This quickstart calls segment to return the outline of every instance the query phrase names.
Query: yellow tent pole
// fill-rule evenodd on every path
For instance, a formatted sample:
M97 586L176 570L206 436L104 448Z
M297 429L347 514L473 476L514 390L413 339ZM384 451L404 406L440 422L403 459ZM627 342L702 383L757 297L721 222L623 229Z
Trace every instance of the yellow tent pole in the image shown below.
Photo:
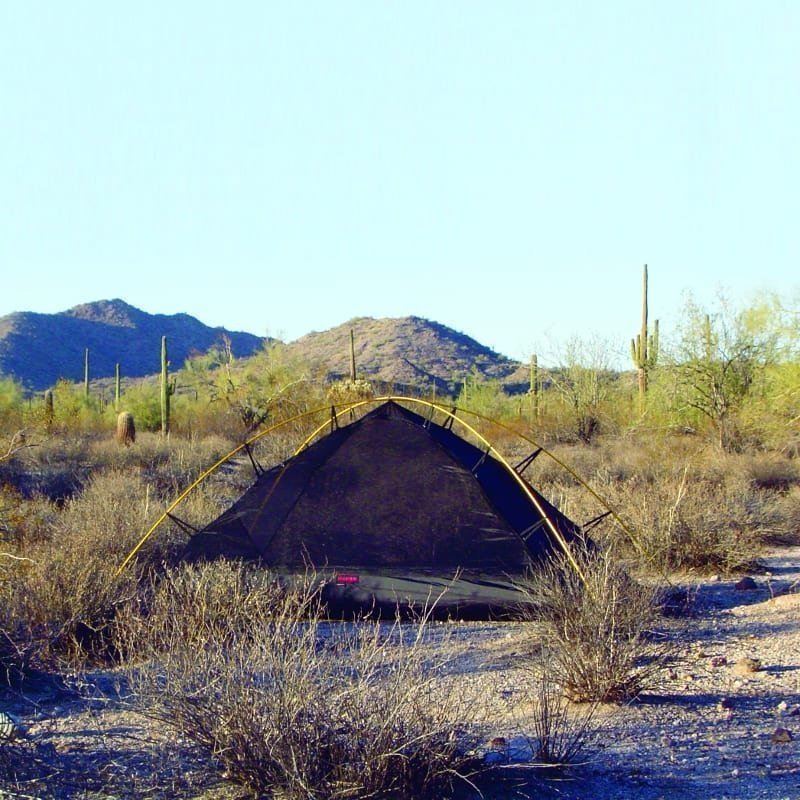
M129 564L145 543L167 518L176 507L207 478L228 461L247 447L272 432L284 426L329 409L329 404L297 415L282 421L254 435L228 453L206 470L177 497L147 531L116 570L115 577L119 575Z
M457 416L457 412L466 413L513 433L536 447L541 446L533 440L492 419L466 409L454 407L454 412L442 405L425 400L401 395L387 395L374 398L341 404L341 411L329 404L293 416L271 426L250 437L206 470L178 496L147 531L117 569L117 576L128 566L144 544L184 499L221 466L250 445L276 430L289 424L328 410L332 410L332 416L314 430L294 452L295 456L308 446L333 420L338 420L339 416L362 406L391 401L415 404L441 412L464 427L484 445L513 477L542 517L550 531L580 577L586 582L581 570L562 535L530 489L527 483L508 462L505 458L484 436L465 420ZM596 492L571 469L553 454L542 447L543 452L561 466L592 494L614 517L624 530L629 531L615 513Z
M413 398L397 396L383 399L415 403L441 411L472 433L505 468L516 481L542 517L550 531L580 578L586 584L586 579L580 567L574 557L567 543L556 526L549 517L546 512L530 489L527 483L513 468L499 451L479 432L472 426L459 417L452 411L429 401Z

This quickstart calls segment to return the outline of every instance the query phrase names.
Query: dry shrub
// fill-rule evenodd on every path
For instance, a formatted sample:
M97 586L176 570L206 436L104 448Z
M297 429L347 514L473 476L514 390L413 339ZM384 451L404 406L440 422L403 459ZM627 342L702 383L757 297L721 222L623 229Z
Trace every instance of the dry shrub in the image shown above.
M637 557L642 567L657 573L686 569L729 572L751 566L759 558L766 542L791 540L798 529L792 496L798 484L798 465L785 457L763 454L750 455L724 454L699 447L691 437L631 436L625 439L604 441L593 447L561 447L555 453L595 490L622 521L622 526L605 526L591 533L616 547L623 543L626 557ZM580 524L607 510L573 476L542 455L526 475L541 492Z
M132 606L119 622L121 646L130 659L131 683L148 713L196 745L233 781L255 796L295 798L444 797L469 764L455 720L460 718L459 695L436 682L440 661L418 646L425 626L320 622L317 594L308 586L284 590L263 574L227 563L180 567L156 586L145 608Z
M575 763L598 736L598 728L594 725L599 703L593 700L576 706L565 696L562 686L555 680L550 669L550 660L546 653L539 660L538 668L533 671L532 713L528 724L520 726L534 763L551 767L561 767Z
M658 593L655 589L635 582L610 551L587 546L573 545L572 555L580 573L565 553L555 555L534 572L525 586L531 606L526 613L535 624L531 633L540 648L541 671L562 688L567 698L575 702L621 702L634 697L654 683L662 662L661 654L651 640L657 616Z
M604 492L629 526L632 534L631 543L635 551L647 565L659 571L687 569L732 571L750 566L760 555L768 528L773 524L774 506L772 497L753 488L751 484L735 473L730 473L717 480L712 473L692 469L687 465L682 470L664 471L658 481L643 485L641 481L631 480L623 484L608 484L603 487Z
M0 583L0 627L9 648L15 651L13 663L24 665L32 661L41 666L52 666L62 658L78 662L88 656L103 658L108 655L108 633L116 608L136 592L137 569L128 570L118 577L116 569L141 535L147 516L146 487L139 476L111 472L97 474L80 494L69 500L59 515L52 521L49 536L17 549L2 563L3 579ZM160 561L160 554L150 556Z
M185 488L207 468L233 449L234 445L228 440L217 436L211 436L204 439L183 439L172 436L166 439L158 434L147 433L137 434L135 445L124 448L118 447L113 440L106 438L91 443L89 451L93 464L98 468L138 470L148 482L153 496L163 500L172 499L175 494Z
M742 470L745 476L755 488L785 492L796 486L800 485L800 469L795 461L777 454L753 456L742 460Z
M800 486L795 486L775 500L776 523L767 533L767 541L774 544L795 545L800 544Z

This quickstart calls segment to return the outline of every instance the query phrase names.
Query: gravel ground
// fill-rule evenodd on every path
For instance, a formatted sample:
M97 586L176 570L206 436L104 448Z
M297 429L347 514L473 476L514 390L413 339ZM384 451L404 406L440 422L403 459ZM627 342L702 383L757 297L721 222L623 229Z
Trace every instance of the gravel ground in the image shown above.
M753 576L755 588L737 589L735 580L680 579L694 599L691 614L670 623L667 633L674 641L676 654L663 687L624 707L601 707L597 716L598 734L585 762L544 782L540 773L513 761L521 741L516 732L526 722L526 699L521 692L526 633L518 624L461 625L452 645L457 651L453 678L484 701L486 741L500 735L508 740L510 756L499 758L500 785L484 791L487 798L537 797L570 800L601 797L605 800L750 800L757 798L796 800L800 797L800 546L776 551L764 560L769 572ZM237 797L232 788L210 780L190 748L124 705L108 699L116 695L120 678L111 671L60 680L42 678L19 690L0 694L0 708L17 716L28 731L15 745L0 744L0 798L44 798L96 800L118 798L199 798L214 800Z

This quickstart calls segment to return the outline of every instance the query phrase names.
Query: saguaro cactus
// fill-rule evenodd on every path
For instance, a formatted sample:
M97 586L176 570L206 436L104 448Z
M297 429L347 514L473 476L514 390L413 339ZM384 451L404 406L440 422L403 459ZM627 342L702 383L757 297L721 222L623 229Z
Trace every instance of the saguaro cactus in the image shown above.
M538 370L538 358L536 354L532 354L530 362L530 382L529 393L531 401L531 416L533 420L539 416L540 412L540 394L541 388Z
M44 412L46 428L49 430L53 423L55 415L54 412L54 398L52 389L47 389L44 394L44 402L45 410Z
M167 337L162 335L161 346L161 433L164 437L168 436L170 427L170 397L174 391L174 385L170 386L168 370L169 365L167 347Z
M84 367L84 393L87 400L89 397L89 348L85 348Z
M641 326L640 332L631 342L631 356L634 364L638 371L638 379L640 403L643 405L649 381L649 373L655 368L658 356L659 338L658 319L654 323L654 329L652 335L648 335L648 271L646 263L643 269L642 291Z
M119 411L121 392L120 365L118 361L115 365L115 383L114 406L115 410Z

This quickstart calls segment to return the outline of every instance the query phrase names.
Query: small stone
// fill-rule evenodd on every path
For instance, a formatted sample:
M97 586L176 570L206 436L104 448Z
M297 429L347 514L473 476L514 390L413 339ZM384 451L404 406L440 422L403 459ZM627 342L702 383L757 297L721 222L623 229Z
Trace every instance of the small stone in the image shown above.
M711 660L711 666L715 668L721 667L727 665L727 658L724 656L714 656Z
M741 675L751 674L762 670L762 662L756 658L746 656L737 660L733 667L734 674Z
M735 584L734 589L737 591L750 591L754 590L758 588L757 584L753 578L749 576L746 576L742 578Z
M777 712L783 714L788 708L788 704L785 700L780 702L779 702L776 708Z
M777 727L773 733L771 739L774 744L784 743L790 743L793 739L792 732L785 728Z
M721 576L718 574L714 574L710 576L708 580L712 583L716 583L721 581Z
M17 733L18 723L15 717L6 712L0 711L0 742L7 741L12 741L15 737Z
M722 710L729 710L733 708L734 704L731 698L725 697L720 699L718 704L718 708Z

